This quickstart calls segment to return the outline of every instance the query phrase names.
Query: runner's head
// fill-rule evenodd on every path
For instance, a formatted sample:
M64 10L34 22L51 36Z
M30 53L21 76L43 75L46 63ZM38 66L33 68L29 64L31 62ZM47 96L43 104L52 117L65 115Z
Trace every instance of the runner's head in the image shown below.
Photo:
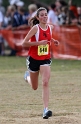
M33 24L31 25L35 25L41 23L46 24L47 22L48 16L47 15L47 11L44 7L40 7L37 11L36 14L37 15L29 20L29 25L31 21Z

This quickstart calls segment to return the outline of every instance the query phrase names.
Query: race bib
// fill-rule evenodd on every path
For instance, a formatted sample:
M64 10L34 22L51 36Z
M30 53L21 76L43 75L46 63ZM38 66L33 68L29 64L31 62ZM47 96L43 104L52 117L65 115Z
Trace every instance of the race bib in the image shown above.
M44 55L48 55L49 49L49 45L48 44L46 45L42 45L38 46L38 54L39 56Z

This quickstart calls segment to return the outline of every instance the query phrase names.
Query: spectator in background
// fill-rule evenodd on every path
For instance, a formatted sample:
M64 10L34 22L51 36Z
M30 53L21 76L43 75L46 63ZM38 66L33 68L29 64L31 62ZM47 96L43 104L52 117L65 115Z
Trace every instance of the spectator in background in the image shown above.
M15 3L17 7L17 9L21 9L19 8L24 7L24 2L22 1L18 1Z
M14 6L14 5L11 5L11 7L10 7L11 10L10 11L11 18L12 19L11 22L13 22L11 23L11 28L12 30L19 30L19 29L24 29L28 27L28 20L27 20L27 17L28 16L27 13L25 13L25 10L24 8L23 5L21 5L19 2L17 5ZM16 51L12 49L11 52L9 56L11 56L16 54ZM16 6L19 7L16 9ZM18 6L17 5L18 5Z
M1 0L0 1L0 28L1 30L4 26L4 21L5 9L2 5L3 1ZM1 56L5 55L5 48L4 43L4 39L0 33L0 55L3 55Z
M28 15L25 10L24 7L22 7L18 9L18 13L20 14L20 25L16 28L19 29L24 29L28 27L28 18L27 20Z
M11 16L13 6L11 5L10 4L7 8L7 9L4 19L4 25L5 29L11 29L12 27L12 14Z
M69 10L71 10L74 14L75 17L78 18L77 6L72 4L69 8Z
M78 17L78 25L80 25L81 27L81 7L77 7Z
M78 16L81 15L81 7L78 6L77 8Z
M20 15L18 11L18 8L23 6L19 5L21 6L18 5L18 7L16 3L12 6L15 8L12 8L12 14L11 12L12 18L12 28L15 29L19 26L21 25L20 22L21 20Z
M66 16L68 8L68 4L63 0L56 0L55 4L56 6L56 11L58 18L58 23L59 25L63 25L66 24L66 18L67 14Z
M13 5L20 1L21 0L9 0L10 5Z
M56 0L55 5L56 5L56 9L63 8L61 7L66 7L67 5L67 3L63 0Z
M76 8L71 2L70 0L69 4L69 8L67 4L64 0L56 0L55 5L56 5L56 9L58 14L58 24L60 25L64 24L77 25L77 13ZM71 5L70 6L70 4L71 4Z
M5 55L5 49L4 44L4 40L1 34L0 35L0 55L3 55L1 56ZM3 25L4 16L3 15L1 11L0 12L0 31L2 29Z
M55 2L56 8L57 9L61 7L61 5L60 0L56 0Z
M26 26L28 25L28 20L27 21L28 13L25 11L25 8L24 8L24 2L21 1L18 1L16 3L13 3L13 5L11 5L8 7L8 9L7 9L7 14L11 18L12 21L11 22L12 22L12 28L14 30L18 28L19 29L19 26L21 26L21 25L25 25L24 27L21 27L21 28L26 28ZM14 1L15 2L15 1ZM25 24L26 24L26 25Z
M7 14L6 12L7 17L6 15L7 19L7 24L5 29L11 29L12 31L13 27L13 20L15 20L15 26L18 22L18 13L15 6L13 5L9 5L7 9ZM16 55L16 51L13 49L11 49L11 51L9 55L10 56L15 56ZM17 22L16 23L16 21L17 21Z
M13 5L12 4L9 8L9 10L11 18L11 30L14 26L18 26L19 24L19 15L17 11L15 6Z
M70 0L69 3L69 7L68 11L67 16L66 24L77 25L78 21L78 15L77 8L75 4L74 5L72 0Z
M57 15L56 15L55 11L56 7L55 4L51 4L49 8L48 15L48 23L53 23L51 24L57 25L58 23Z
M6 29L12 29L12 27L20 25L19 24L19 14L17 10L17 5L15 4L21 0L9 0L10 5L7 7L6 18Z
M4 6L2 6L3 1L1 0L0 1L0 10L4 16L5 14L5 10Z
M35 4L30 4L28 7L29 14L29 18L27 19L34 17L36 14L37 9L37 5Z
M68 11L67 13L66 24L73 25L77 25L78 21L78 20L74 14L73 11L69 10Z
M67 7L64 7L56 9L56 11L58 19L58 25L65 25L66 23L66 17L68 9Z

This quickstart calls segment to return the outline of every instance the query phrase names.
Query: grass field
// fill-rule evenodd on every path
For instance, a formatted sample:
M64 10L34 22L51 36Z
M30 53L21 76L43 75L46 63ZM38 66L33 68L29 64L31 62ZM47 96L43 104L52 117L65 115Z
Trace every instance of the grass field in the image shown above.
M42 99L42 92L41 79L39 76L39 86L37 91L33 91L29 85L24 81L23 76L24 78L24 73L26 69L25 62L25 58L21 57L0 57L0 124L81 124L81 61L71 60L53 60L51 68L50 90L50 96L49 107L53 112L53 116L47 120L42 119L43 106Z

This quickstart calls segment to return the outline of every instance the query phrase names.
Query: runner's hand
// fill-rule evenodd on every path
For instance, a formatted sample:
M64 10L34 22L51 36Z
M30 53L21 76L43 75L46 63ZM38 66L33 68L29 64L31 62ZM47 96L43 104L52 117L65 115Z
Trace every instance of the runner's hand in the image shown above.
M59 44L59 41L52 38L51 41L53 41L56 46L60 45Z
M47 40L43 40L39 42L39 45L46 45L48 41Z

